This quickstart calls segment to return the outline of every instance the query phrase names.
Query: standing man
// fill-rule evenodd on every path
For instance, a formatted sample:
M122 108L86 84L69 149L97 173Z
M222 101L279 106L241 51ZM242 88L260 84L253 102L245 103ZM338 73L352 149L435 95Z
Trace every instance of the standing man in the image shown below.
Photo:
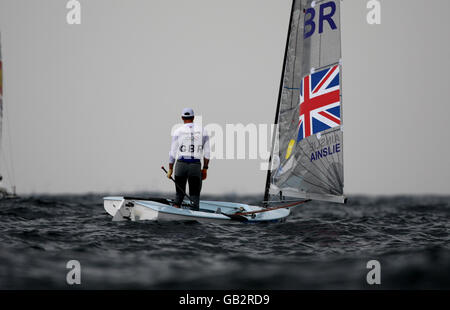
M177 159L175 170L176 196L174 207L180 207L183 201L187 182L189 182L189 195L193 202L193 209L199 211L199 205L202 180L206 179L210 155L209 137L204 129L194 123L194 111L190 108L185 108L182 113L182 118L184 125L177 129L174 133L172 139L171 148L169 154L169 169L167 174L167 178L171 178L175 161ZM201 168L201 159L203 156L203 168Z

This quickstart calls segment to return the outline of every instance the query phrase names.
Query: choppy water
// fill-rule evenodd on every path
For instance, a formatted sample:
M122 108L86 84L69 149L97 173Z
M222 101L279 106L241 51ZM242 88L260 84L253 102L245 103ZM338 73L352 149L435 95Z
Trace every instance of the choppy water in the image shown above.
M239 223L222 224L133 222L113 222L103 209L101 195L80 196L46 196L0 201L0 289L74 289L66 283L66 261L77 260L81 263L81 285L75 288L88 289L357 289L374 288L366 283L367 261L375 259L381 263L381 289L411 289L450 288L450 240L449 235L450 197L350 197L348 205L312 202L297 208L287 222L282 224L251 225ZM261 197L203 197L224 200L257 203Z

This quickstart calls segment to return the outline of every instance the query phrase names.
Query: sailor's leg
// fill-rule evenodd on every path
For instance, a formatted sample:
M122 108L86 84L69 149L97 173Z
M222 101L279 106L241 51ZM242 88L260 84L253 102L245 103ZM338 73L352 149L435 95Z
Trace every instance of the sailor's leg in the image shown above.
M184 197L184 193L186 190L186 184L188 179L187 172L188 172L187 168L187 164L182 162L178 162L176 163L175 172L176 194L175 205L181 207Z
M194 203L193 208L195 210L199 210L200 193L201 189L201 164L199 163L192 163L194 164L190 164L189 174L188 178L189 186L189 194Z
M189 185L189 194L194 204L193 207L194 210L199 210L200 193L201 181L201 177L194 176L190 176L188 177Z

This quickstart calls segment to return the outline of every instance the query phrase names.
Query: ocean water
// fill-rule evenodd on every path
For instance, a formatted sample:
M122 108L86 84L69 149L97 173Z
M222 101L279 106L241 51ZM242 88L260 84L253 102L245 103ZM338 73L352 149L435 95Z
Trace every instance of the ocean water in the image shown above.
M0 201L0 289L450 289L450 197L370 197L358 196L350 197L346 205L312 202L296 208L285 223L253 225L239 223L221 224L138 222L113 222L103 208L102 195L80 195L76 196L39 196ZM67 263L71 260L78 260L81 266L81 284L71 286L66 283ZM379 261L381 268L381 285L367 285L367 263L370 259ZM219 197L202 197L209 199L257 203L261 197L231 195Z

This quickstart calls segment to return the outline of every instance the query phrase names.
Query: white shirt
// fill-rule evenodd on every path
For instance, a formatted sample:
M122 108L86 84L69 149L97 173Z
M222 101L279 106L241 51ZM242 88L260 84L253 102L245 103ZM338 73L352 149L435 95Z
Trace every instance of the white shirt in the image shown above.
M209 160L210 156L210 152L209 137L206 131L202 128L196 124L192 123L187 123L175 130L172 139L171 148L169 154L169 163L174 163L176 158L193 159L200 159L203 157Z

